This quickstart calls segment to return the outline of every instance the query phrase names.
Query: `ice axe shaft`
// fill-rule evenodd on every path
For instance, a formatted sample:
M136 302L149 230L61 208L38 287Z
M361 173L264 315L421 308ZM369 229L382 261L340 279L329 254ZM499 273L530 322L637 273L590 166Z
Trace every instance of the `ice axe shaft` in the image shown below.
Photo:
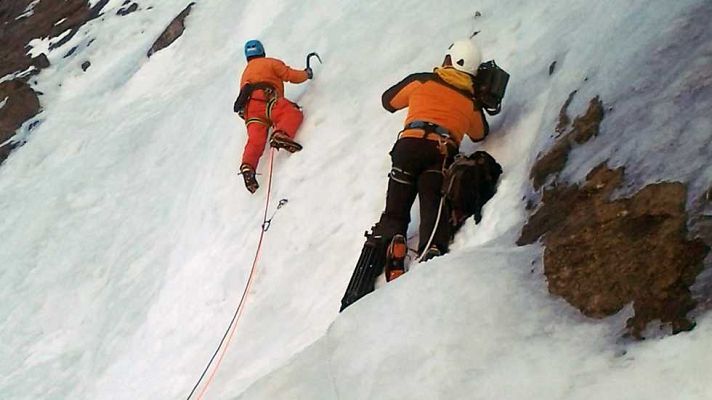
M306 58L306 66L307 68L311 68L311 59L312 57L316 57L319 62L323 64L323 63L318 53L314 52L312 52L308 54Z

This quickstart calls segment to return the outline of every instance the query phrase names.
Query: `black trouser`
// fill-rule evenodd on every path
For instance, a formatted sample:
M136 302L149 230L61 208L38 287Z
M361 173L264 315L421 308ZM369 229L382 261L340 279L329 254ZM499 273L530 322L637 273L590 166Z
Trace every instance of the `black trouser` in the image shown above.
M440 207L443 178L443 165L448 166L451 162L457 150L451 145L447 145L447 156L442 154L439 143L432 140L416 138L402 138L396 142L390 154L392 159L392 168L389 179L385 211L374 228L374 234L382 235L385 241L389 242L394 235L399 234L406 235L408 225L410 221L410 211L417 194L420 204L419 253L423 251L431 235ZM432 242L443 254L447 252L450 238L449 225L446 211L443 210Z

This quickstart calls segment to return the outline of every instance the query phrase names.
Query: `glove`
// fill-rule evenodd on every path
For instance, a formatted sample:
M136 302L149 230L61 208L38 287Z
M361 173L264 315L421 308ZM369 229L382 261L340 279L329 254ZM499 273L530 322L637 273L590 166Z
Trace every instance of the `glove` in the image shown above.
M312 79L313 77L313 72L311 68L305 68L305 70L304 70L307 74L308 79Z

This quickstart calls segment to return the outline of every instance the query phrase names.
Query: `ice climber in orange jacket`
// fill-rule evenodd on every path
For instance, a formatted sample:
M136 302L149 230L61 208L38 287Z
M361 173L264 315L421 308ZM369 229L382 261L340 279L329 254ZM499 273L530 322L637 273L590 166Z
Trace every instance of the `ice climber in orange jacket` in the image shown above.
M391 152L392 166L389 177L385 210L369 238L384 244L377 247L386 249L385 260L386 279L390 281L404 272L404 259L407 251L406 236L411 207L417 195L420 205L419 254L426 260L447 252L450 238L449 225L446 217L439 218L438 226L434 226L442 205L440 201L444 172L459 151L459 145L466 134L473 141L481 141L488 134L488 127L483 111L477 100L473 80L482 61L481 52L471 40L461 40L452 44L447 52L442 66L429 73L412 74L386 91L382 97L383 107L391 113L407 107L408 111L404 126ZM426 247L432 236L431 246Z
M248 135L248 139L244 149L240 171L243 176L246 188L253 194L259 187L255 174L259 159L263 153L269 129L274 128L269 141L272 147L279 149L283 148L291 153L301 150L302 146L293 140L303 119L303 115L298 105L284 98L284 82L301 83L313 77L312 69L308 68L301 70L291 68L280 60L266 57L263 45L257 40L251 40L245 43L244 51L248 63L241 77L240 92L233 109L245 120Z

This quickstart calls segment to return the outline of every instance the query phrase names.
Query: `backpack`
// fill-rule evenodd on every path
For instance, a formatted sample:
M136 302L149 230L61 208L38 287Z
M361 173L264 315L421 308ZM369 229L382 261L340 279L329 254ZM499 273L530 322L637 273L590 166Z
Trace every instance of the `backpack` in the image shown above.
M501 110L501 103L505 93L510 76L507 72L501 69L493 60L480 64L477 74L474 79L474 87L477 99L485 111L490 115L497 115Z
M449 218L453 234L462 226L467 218L474 216L475 222L480 223L482 216L481 211L486 202L494 196L499 178L502 173L502 168L491 155L483 151L478 151L468 156L459 155L446 171L443 186L443 191L449 211Z

